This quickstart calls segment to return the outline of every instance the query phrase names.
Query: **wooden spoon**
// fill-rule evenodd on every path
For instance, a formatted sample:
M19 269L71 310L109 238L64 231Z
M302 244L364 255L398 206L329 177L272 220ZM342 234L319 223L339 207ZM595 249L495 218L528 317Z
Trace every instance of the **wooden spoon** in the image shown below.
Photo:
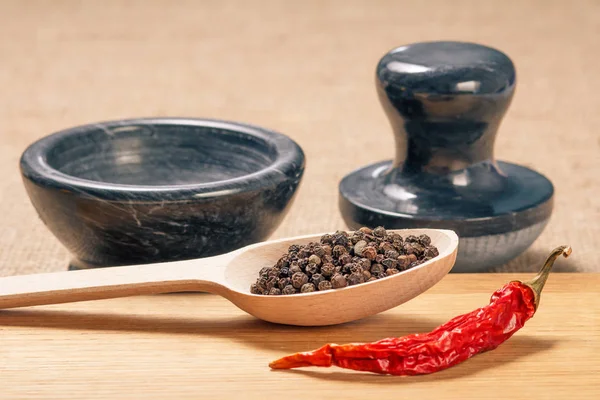
M340 289L292 295L268 296L251 294L249 290L251 283L256 282L260 268L274 265L291 244L305 244L311 241L318 241L321 235L305 236L259 243L223 255L207 258L164 263L5 277L0 279L0 309L63 303L175 292L194 291L203 291L221 295L246 312L260 319L276 323L307 326L332 325L360 319L390 309L407 301L427 290L439 281L451 270L456 258L458 238L454 231L427 229L389 231L398 233L402 236L428 234L440 255L418 266L389 277Z

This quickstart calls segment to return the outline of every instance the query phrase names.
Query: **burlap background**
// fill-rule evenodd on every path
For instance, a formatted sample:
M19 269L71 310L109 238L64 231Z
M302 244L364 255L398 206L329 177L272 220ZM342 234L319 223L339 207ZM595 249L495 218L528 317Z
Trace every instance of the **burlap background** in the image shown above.
M546 231L525 255L503 267L503 271L530 270L556 245L571 244L575 249L570 263L562 263L562 270L600 271L596 249L600 228L600 153L600 79L598 73L600 42L600 1L481 1L147 1L0 1L0 275L64 269L70 256L39 221L23 189L18 170L19 155L30 142L61 128L101 120L141 116L198 116L245 121L279 130L297 140L306 152L308 162L306 174L294 207L275 235L279 237L344 228L337 207L337 184L345 173L365 164L392 157L392 136L374 91L374 68L381 55L393 47L410 42L441 39L474 41L500 48L512 57L517 67L519 83L514 101L501 127L496 146L496 158L530 166L547 175L557 187L555 213Z

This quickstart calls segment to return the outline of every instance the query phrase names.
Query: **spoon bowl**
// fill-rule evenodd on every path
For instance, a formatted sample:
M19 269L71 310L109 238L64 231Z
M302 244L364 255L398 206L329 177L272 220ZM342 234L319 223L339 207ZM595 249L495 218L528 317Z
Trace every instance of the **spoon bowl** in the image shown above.
M103 299L184 291L205 291L223 296L244 311L262 320L280 324L304 326L319 326L339 324L361 319L390 309L408 301L429 289L444 277L452 268L456 259L458 238L454 231L431 229L412 229L408 230L388 230L404 236L427 234L439 251L438 256L418 266L385 278L344 288L300 294L273 296L250 294L250 285L255 282L261 268L274 265L292 244L305 244L319 240L322 235L311 235L265 242L248 246L230 253L209 258L142 265L6 277L0 279L0 309Z

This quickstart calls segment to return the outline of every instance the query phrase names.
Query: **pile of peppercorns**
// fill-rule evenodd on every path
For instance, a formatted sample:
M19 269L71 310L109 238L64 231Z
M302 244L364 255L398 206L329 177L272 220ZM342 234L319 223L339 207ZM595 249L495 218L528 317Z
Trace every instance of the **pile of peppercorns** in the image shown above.
M261 268L257 282L251 285L251 293L265 295L287 295L342 288L367 282L393 275L423 263L439 255L438 249L432 245L430 237L426 235L415 236L410 235L403 239L399 234L389 233L382 227L371 229L364 227L350 235L344 231L338 231L333 234L326 234L321 237L319 243L312 242L305 245L293 245L289 247L288 253L279 259L275 266Z

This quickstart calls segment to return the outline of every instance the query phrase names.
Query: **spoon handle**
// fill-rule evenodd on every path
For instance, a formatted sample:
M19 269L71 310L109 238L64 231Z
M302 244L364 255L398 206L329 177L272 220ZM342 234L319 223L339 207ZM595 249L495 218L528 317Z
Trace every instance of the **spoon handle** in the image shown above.
M34 306L144 295L189 291L202 291L213 292L223 288L224 268L230 258L226 255L202 259L142 265L103 268L86 270L13 276L0 278L0 309Z

